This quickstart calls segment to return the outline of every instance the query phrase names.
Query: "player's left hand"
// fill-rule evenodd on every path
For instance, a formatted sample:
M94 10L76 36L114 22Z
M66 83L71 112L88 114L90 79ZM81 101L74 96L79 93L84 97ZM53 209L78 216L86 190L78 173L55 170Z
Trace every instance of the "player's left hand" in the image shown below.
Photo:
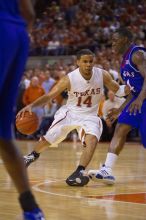
M137 113L137 112L141 113L141 109L143 101L138 97L138 98L133 101L130 105L127 111L131 114L130 115L134 114L135 116Z
M120 113L120 110L117 108L113 108L109 110L107 115L107 119L108 119L113 123L118 117Z
M28 105L22 109L17 113L16 118L20 117L23 118L25 114L26 110L27 111L31 114L32 114L32 109L31 105Z

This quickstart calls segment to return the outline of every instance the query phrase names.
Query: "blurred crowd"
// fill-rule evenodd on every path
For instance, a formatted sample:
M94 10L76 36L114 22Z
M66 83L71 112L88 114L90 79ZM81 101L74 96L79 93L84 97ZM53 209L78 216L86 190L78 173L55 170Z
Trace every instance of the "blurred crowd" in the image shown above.
M146 45L146 1L142 0L72 0L41 0L36 3L37 18L32 32L31 39L31 44L30 55L36 56L41 55L45 56L52 55L69 55L75 54L77 50L87 47L96 53L98 51L102 52L103 50L107 49L111 50L111 34L118 28L122 26L126 26L131 29L136 42L141 45Z

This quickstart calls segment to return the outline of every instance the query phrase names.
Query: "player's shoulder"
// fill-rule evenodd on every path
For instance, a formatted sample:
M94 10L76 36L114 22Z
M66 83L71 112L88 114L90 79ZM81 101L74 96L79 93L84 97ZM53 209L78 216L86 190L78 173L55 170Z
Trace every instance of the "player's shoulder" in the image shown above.
M133 63L137 65L139 62L140 64L142 60L146 58L146 48L145 48L141 46L135 46L132 52L131 57Z
M138 49L142 50L146 50L146 48L142 45L137 45L135 44L132 49L136 49L140 50Z
M103 71L102 67L94 66L93 69L93 71L99 72L97 71Z
M144 46L134 45L131 49L131 50L130 54L133 55L133 54L141 52L144 53L146 52L146 48Z
M97 67L95 66L94 65L93 70L94 75L99 76L99 75L103 75L104 71L101 67Z
M79 68L76 68L76 69L72 71L67 74L68 76L69 77L74 76L78 74L79 74Z

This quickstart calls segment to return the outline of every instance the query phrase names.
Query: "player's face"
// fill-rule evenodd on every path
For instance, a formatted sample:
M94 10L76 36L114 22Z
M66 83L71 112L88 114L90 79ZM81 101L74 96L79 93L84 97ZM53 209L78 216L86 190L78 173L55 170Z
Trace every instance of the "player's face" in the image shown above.
M116 54L120 54L124 52L124 48L125 48L127 42L127 38L125 37L120 36L118 33L114 33L112 39L112 47Z
M92 69L94 65L94 56L92 55L82 55L78 61L77 62L78 65L81 73L86 77L84 78L88 77L87 78L91 76L92 74Z

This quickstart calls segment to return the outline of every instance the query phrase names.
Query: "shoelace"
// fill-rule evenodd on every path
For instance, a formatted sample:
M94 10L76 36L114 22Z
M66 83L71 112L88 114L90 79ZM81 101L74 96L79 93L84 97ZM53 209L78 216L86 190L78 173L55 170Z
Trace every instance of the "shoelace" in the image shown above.
M110 175L106 170L102 170L102 168L99 172L104 176L109 176Z
M24 158L26 161L30 161L31 159L31 161L35 160L34 156L32 155L27 155L29 156L24 156Z
M84 176L88 176L88 171L84 170L81 170L80 173Z

